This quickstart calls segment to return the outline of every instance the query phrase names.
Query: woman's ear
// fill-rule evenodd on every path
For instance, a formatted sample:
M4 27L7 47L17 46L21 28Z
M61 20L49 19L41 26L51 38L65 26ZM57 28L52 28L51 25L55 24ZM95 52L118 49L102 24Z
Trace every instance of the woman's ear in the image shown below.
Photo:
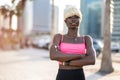
M64 22L66 23L67 22L65 18Z

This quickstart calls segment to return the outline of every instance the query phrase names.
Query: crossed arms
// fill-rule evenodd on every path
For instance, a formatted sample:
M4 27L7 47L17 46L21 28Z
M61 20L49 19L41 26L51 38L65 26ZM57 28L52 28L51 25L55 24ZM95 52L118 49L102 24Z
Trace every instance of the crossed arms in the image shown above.
M59 61L62 62L70 61L70 65L69 63L70 66L75 66L79 67L87 65L91 65L95 64L95 55L96 53L93 47L93 45L92 38L89 36L85 36L86 50L86 54L66 54L60 51L58 46L59 46L61 38L62 37L61 34L56 34L54 37L53 42L50 49L50 59L53 60Z

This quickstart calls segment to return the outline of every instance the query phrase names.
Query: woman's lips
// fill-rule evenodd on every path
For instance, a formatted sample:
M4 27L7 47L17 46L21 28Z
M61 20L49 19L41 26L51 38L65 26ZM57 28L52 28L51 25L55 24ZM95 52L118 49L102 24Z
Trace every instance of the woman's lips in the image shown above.
M71 26L77 26L79 24L75 23L72 23Z
M76 25L76 23L72 23L72 25Z

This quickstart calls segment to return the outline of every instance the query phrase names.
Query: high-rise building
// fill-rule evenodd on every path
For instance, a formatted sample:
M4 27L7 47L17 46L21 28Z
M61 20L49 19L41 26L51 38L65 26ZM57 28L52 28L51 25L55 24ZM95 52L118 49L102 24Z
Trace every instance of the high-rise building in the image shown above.
M34 0L33 3L33 29L34 31L45 32L49 32L50 31L51 23L51 19L50 21L51 17L51 7L50 0Z
M111 38L114 39L120 40L120 0L112 0L111 3L111 22L112 34Z
M87 9L88 8L87 5L86 0L81 0L80 8L82 15L82 20L80 26L80 34L82 35L86 35L88 31L87 25L88 23L88 21L87 16L88 18L87 13L88 12Z
M26 3L25 9L24 12L24 30L25 34L31 34L29 33L38 34L44 33L47 34L45 33L49 34L52 28L51 27L51 23L52 15L51 17L52 11L51 12L52 8L51 4L52 6L51 1L52 0L37 0L31 1L27 0ZM54 21L55 31L57 31L57 29L56 29L58 26L57 27L58 23L58 13L59 15L58 11L58 7L54 5Z
M97 2L93 2L88 5L88 26L87 24L88 28L88 31L87 31L89 35L90 35L94 38L101 38L101 16L102 10L101 12L102 8L101 10L101 3L103 2L99 1L95 1Z

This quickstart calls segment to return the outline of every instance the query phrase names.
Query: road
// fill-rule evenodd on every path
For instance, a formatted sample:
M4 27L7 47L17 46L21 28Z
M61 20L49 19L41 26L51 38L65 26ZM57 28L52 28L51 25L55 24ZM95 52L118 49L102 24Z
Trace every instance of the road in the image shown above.
M25 49L17 51L12 51L0 52L0 80L51 80L55 79L55 75L57 71L56 72L57 68L57 64L52 61L50 61L48 57L49 55L48 56L48 51L44 50L35 49L31 48L27 49Z
M49 52L47 50L39 49L29 48L27 48L25 49L13 51L0 51L0 80L55 80L55 79L57 72L58 66L58 62L54 61L51 61L49 58ZM116 70L112 73L108 75L101 75L96 72L99 70L100 66L100 61L101 60L97 59L96 65L92 66L94 65L84 67L86 78L86 80L119 80L120 78L120 69L116 67L120 66L120 64L118 63L114 63L113 65L115 69Z

